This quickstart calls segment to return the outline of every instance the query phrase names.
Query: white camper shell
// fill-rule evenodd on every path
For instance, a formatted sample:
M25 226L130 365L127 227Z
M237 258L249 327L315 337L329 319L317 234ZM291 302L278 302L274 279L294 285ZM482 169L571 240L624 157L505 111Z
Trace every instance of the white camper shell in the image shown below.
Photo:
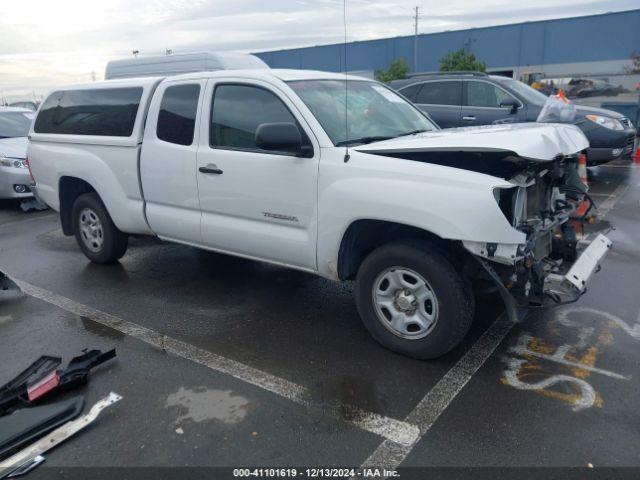
M195 52L189 53L142 57L136 57L112 61L107 64L105 74L105 80L124 78L159 76L170 76L194 72L224 70L251 69L269 69L268 65L255 55L227 52Z

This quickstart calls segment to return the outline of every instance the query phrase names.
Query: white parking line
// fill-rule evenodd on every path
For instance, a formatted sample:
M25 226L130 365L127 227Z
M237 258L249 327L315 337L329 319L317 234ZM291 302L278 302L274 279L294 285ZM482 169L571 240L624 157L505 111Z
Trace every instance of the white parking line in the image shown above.
M313 402L309 390L290 381L216 354L110 314L79 303L68 298L14 278L16 282L26 294L49 303L76 315L87 317L94 321L173 354L182 358L187 359L216 371L230 376L280 396L307 408L313 408ZM419 428L415 425L378 414L362 410L355 406L345 405L341 408L346 414L342 420L356 427L381 436L395 445L412 446L419 437Z
M420 433L414 445L401 445L388 439L382 442L369 458L362 464L362 468L369 467L383 467L389 469L395 469L402 463L412 450L414 446L430 429L436 421L473 376L491 355L511 330L514 324L504 313L495 321L466 353L438 382L423 398L404 420L407 423L415 425L419 428Z

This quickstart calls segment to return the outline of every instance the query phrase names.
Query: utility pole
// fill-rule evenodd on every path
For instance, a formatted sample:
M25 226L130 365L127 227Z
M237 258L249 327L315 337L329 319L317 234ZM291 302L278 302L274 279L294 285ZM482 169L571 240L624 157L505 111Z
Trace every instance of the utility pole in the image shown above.
M414 29L414 53L413 72L416 73L418 66L418 35L419 13L419 6L415 6Z

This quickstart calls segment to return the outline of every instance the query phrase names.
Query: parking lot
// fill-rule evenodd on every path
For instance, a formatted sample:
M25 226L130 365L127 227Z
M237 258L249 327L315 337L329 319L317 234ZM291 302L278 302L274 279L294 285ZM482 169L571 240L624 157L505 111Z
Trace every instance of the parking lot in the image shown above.
M585 237L606 230L615 245L583 299L555 310L530 311L515 325L503 314L499 296L477 296L476 321L463 345L437 361L421 362L389 352L373 341L360 322L349 285L340 285L303 273L145 238L132 238L130 249L120 263L109 267L90 264L77 248L74 237L63 237L54 212L23 213L13 204L3 203L0 212L0 267L21 284L26 296L0 304L0 383L4 383L41 355L76 356L83 348L117 348L116 360L97 369L85 391L89 405L112 390L124 396L88 429L48 454L45 466L32 473L33 478L46 478L51 469L63 467L212 466L282 467L319 466L355 467L373 465L399 470L404 478L421 478L417 467L621 467L638 465L640 343L640 248L640 169L626 161L591 169L591 194L601 208L599 222L585 230Z

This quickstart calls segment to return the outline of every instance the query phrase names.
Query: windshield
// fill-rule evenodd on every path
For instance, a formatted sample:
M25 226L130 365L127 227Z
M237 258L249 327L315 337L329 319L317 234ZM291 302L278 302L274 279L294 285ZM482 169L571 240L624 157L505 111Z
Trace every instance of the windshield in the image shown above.
M503 83L514 91L528 104L532 104L538 106L544 106L547 100L546 96L537 90L522 82L512 79L508 79L501 82Z
M371 142L426 131L432 131L438 129L422 112L393 91L383 85L368 81L349 80L346 98L348 98L347 116L345 118L345 80L305 80L288 82L289 86L294 90L315 116L333 143L337 146ZM348 134L346 127L346 118L348 118Z
M28 134L33 117L34 118L33 114L22 112L0 112L0 138L21 137L26 137Z

